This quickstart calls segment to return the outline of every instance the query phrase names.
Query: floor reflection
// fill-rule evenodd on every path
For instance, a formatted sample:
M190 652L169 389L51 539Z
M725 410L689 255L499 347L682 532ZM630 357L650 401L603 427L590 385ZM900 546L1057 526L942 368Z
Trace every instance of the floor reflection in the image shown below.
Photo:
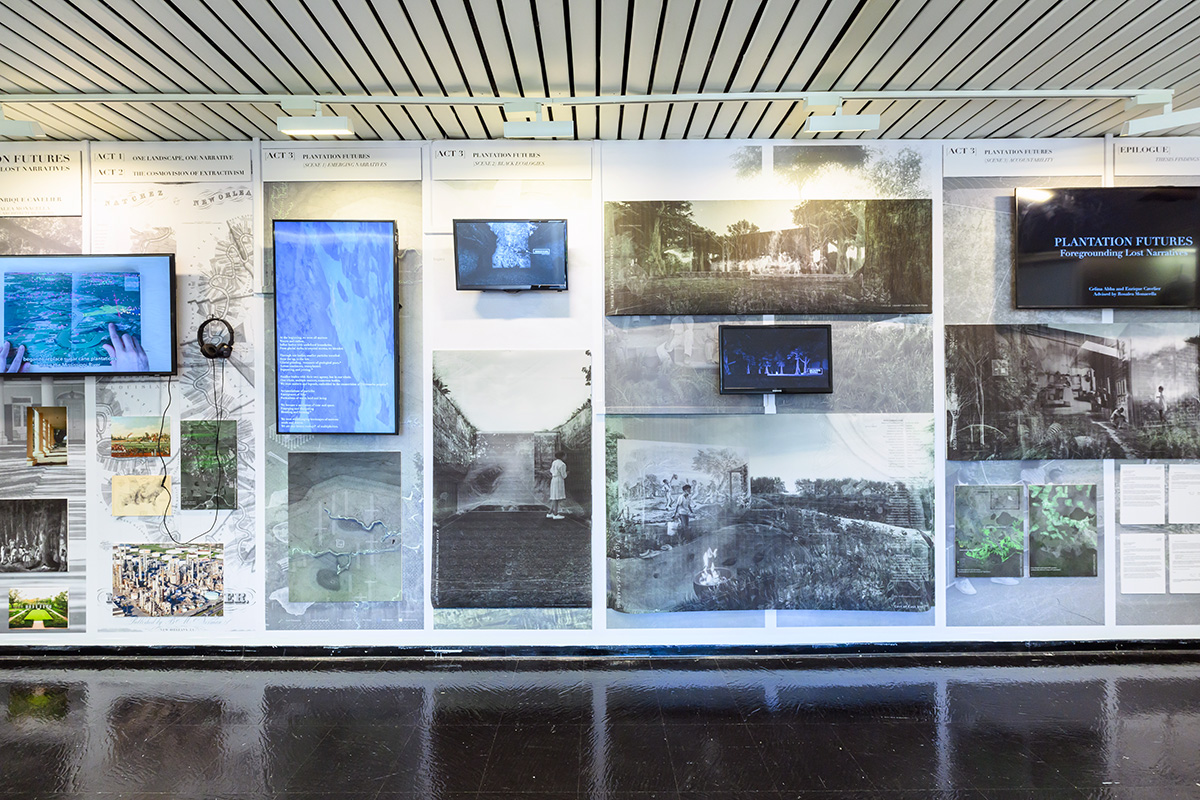
M901 797L1129 797L1189 796L1200 781L1200 664L1114 664L1013 667L978 663L956 667L790 668L785 660L747 661L705 659L698 662L659 660L578 666L565 661L480 670L468 662L407 670L347 671L328 663L301 671L130 669L110 663L103 669L8 669L0 675L0 796L68 798L104 795L142 797L542 798Z

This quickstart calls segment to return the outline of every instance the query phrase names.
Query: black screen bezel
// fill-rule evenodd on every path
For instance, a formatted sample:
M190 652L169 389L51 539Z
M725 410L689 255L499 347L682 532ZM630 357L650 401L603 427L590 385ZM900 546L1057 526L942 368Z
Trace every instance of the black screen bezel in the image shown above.
M11 379L98 377L162 377L173 376L178 373L179 359L178 355L176 258L174 253L112 253L94 254L72 253L39 253L35 254L10 254L0 255L0 274L6 272L5 263L10 261L37 259L95 259L100 258L123 259L167 259L169 290L170 368L166 370L127 371L105 370L33 371L14 373L2 372L0 377ZM0 290L0 304L4 293ZM146 338L144 329L141 338Z
M807 323L803 324L735 325L718 325L718 362L717 366L719 394L728 395L816 394L829 394L833 392L834 375L832 337L832 325L827 323ZM726 344L726 330L742 330L777 331L790 329L815 330L823 331L829 354L829 363L826 386L817 388L782 387L765 390L757 387L745 388L731 387L727 386L723 367Z
M568 220L564 218L552 219L502 218L456 218L452 222L455 282L456 291L504 292L536 291L561 292L568 290L569 264ZM459 227L463 224L486 224L489 223L529 223L533 224L552 223L561 223L563 227L563 247L562 284L501 286L493 285L465 284L462 279L462 272L459 260Z
M344 435L350 436L395 435L400 431L400 407L402 387L400 377L400 328L398 223L393 219L358 219L278 218L272 220L272 312L273 316L272 337L274 341L274 369L275 431L280 435L308 435L321 436ZM276 228L279 223L297 224L302 223L352 224L360 223L387 224L392 228L392 306L394 349L395 356L393 366L393 413L391 429L384 431L324 430L282 430L280 425L278 327L278 295L276 283L278 279L278 250L276 246Z

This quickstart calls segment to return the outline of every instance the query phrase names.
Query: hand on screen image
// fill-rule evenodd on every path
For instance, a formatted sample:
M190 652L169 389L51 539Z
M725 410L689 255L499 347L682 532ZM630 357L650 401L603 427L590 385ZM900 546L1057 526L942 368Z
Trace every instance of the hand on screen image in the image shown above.
M130 334L120 334L114 322L108 325L111 343L100 344L109 355L111 364L114 370L124 372L144 372L149 370L148 358L137 337Z
M4 373L26 373L30 371L30 365L25 359L25 349L24 345L13 348L9 342L4 342L0 347L0 370ZM10 352L11 354L11 364L10 361Z

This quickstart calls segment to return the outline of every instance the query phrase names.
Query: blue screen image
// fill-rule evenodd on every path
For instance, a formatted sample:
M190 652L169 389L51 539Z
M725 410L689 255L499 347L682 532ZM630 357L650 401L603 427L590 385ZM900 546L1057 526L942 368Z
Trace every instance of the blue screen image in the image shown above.
M832 391L830 327L821 325L779 326L720 326L721 389L722 393L819 393Z
M537 288L566 289L566 220L456 220L454 225L457 286L460 290Z
M274 227L276 341L277 419L279 433L396 433L397 427L396 280L394 223L387 221L276 221Z

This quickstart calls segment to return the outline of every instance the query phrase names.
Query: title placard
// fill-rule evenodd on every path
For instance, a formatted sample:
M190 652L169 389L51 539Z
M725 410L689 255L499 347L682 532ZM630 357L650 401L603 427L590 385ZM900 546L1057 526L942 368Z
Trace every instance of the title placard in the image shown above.
M0 216L13 217L52 216L80 216L82 212L82 150L76 145L31 143L0 145Z
M1139 176L1157 176L1200 175L1200 140L1189 137L1127 140L1118 140L1114 147L1114 171L1116 175Z
M1104 161L1103 140L1090 139L1086 140L1001 140L996 141L976 140L943 144L943 177L1030 176L1097 176L1103 174Z
M504 179L527 180L590 180L592 175L591 144L584 142L484 142L442 141L432 143L432 175L435 180L491 180Z
M188 142L184 143L130 143L93 145L91 161L91 178L94 183L243 181L251 179L251 145L247 142Z
M268 182L291 181L356 181L421 180L421 145L409 143L305 143L271 142L263 144L262 155L263 180Z

